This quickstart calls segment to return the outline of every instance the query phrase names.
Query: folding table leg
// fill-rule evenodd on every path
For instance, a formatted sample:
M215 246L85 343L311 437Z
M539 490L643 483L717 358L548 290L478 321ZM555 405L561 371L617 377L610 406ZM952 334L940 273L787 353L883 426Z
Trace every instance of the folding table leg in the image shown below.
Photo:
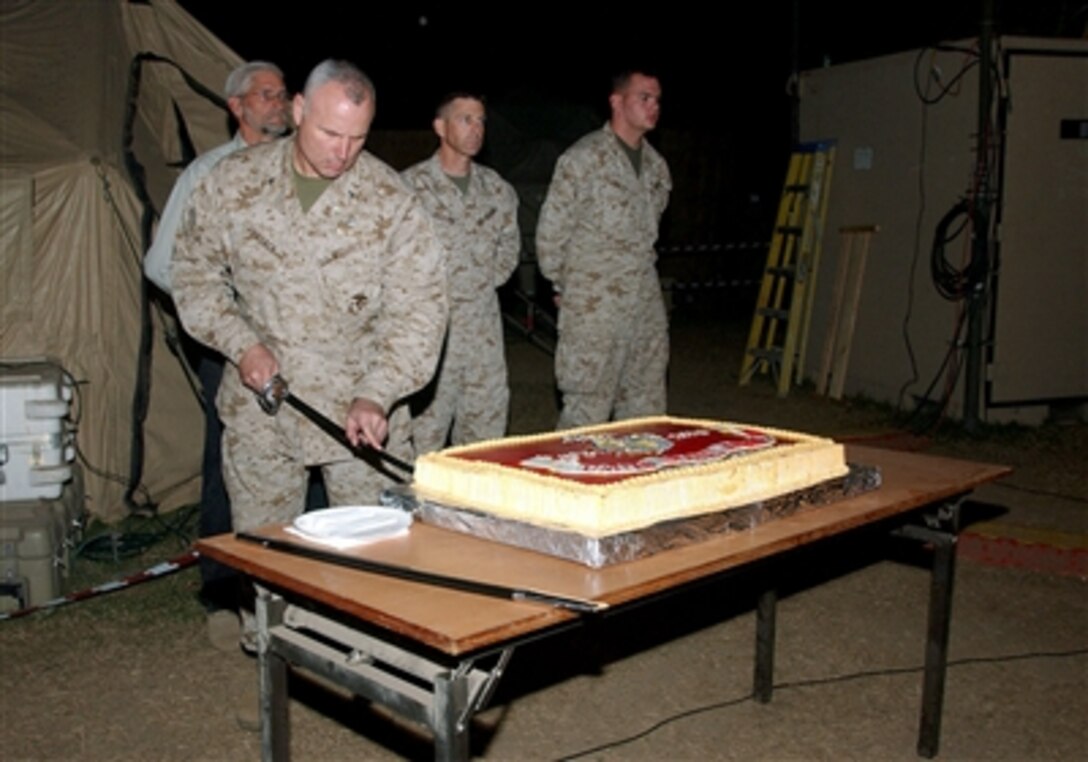
M290 755L289 736L289 706L287 692L287 662L270 647L270 629L282 624L286 605L284 599L257 585L256 614L258 633L258 669L261 746L261 757L264 762L279 762L288 760Z
M758 702L767 703L771 700L773 685L777 592L776 588L768 588L761 593L757 604L756 615L756 650L754 680L754 696Z
M907 525L896 531L897 535L927 543L932 547L934 554L931 575L922 702L917 752L921 757L934 758L938 752L944 696L955 570L955 553L960 521L960 497L940 507L935 514L925 516L926 526Z
M467 675L457 670L436 675L434 682L434 710L433 726L435 737L435 759L439 762L451 762L469 759L469 733L468 723L471 718L467 710L469 703L469 687Z
M917 751L920 756L933 759L938 752L943 706L955 568L956 534L940 533L940 537L934 540L934 555L931 584L922 707Z

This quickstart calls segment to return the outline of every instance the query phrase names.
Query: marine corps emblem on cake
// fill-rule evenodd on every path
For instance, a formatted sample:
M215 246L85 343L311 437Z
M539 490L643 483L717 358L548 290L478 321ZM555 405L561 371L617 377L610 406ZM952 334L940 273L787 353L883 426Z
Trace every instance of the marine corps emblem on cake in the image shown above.
M521 460L519 465L523 468L560 475L594 475L618 477L653 473L664 469L720 461L742 452L750 452L774 446L776 439L768 433L736 427L724 426L720 428L693 428L659 427L658 431L600 432L564 435L554 447Z

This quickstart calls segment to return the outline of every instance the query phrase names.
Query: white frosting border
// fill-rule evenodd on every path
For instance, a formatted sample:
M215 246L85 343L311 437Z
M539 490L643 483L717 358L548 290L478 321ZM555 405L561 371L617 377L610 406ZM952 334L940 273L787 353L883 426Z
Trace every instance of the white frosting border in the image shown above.
M413 488L420 497L455 507L464 507L502 517L597 537L643 528L659 522L752 504L847 474L844 447L830 439L794 431L741 423L661 416L656 416L553 432L491 440L426 454L417 459ZM760 431L790 443L712 463L672 468L607 484L584 484L557 477L493 463L463 460L453 456L503 445L522 445L577 434L614 430L661 423L717 429L742 428Z

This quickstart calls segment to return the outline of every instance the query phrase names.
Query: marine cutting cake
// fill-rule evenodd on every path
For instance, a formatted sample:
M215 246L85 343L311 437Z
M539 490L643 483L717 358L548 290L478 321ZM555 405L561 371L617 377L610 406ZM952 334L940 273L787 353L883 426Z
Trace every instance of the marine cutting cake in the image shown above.
M456 447L421 456L416 463L413 487L418 497L449 507L465 508L538 526L598 537L636 530L666 521L749 505L844 476L848 471L842 446L829 439L802 433L743 424L658 416L529 436L511 437Z

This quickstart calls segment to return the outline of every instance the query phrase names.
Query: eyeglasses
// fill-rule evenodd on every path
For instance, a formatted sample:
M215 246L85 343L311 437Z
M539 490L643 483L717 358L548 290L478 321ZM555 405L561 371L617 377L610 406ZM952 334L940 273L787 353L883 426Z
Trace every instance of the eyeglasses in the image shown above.
M245 97L254 97L259 99L266 103L285 102L288 100L288 92L284 89L275 90L271 89L249 91Z

